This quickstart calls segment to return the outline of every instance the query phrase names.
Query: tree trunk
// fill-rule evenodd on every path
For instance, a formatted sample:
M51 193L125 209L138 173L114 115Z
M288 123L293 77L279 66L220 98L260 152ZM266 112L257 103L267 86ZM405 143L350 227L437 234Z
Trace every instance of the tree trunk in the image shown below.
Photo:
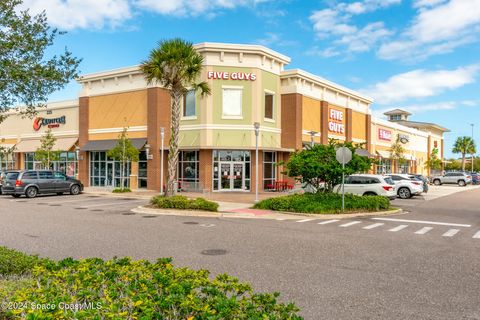
M466 154L462 153L462 171L465 171L465 155Z
M180 112L180 108L182 93L180 90L174 88L171 92L172 105L171 120L171 133L169 145L168 164L168 180L165 192L165 196L171 196L175 194L177 190L175 190L175 182L177 177L178 157L179 149L178 151L179 130Z

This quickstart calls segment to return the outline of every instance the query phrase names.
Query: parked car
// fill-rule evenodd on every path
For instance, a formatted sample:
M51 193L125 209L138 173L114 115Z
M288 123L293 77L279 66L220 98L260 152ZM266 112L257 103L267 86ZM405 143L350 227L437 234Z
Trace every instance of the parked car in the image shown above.
M67 176L61 172L45 170L24 170L20 171L11 171L7 172L3 188L4 194L12 195L14 197L20 197L22 194L29 198L33 198L40 194L44 194L55 193L59 195L67 192L73 195L77 195L83 191L83 184L78 180Z
M2 191L3 185L3 181L5 177L5 173L4 171L0 171L0 195L4 194L3 193Z
M423 182L419 180L412 180L408 174L389 174L385 176L391 177L395 184L397 192L398 197L403 199L407 199L412 197L416 195L420 195L423 191Z
M472 173L470 174L472 178L472 184L474 185L476 185L480 184L480 177L479 173Z
M387 197L392 200L396 198L396 194L395 185L393 181L389 178L381 175L365 174L354 175L348 176L345 180L344 189L345 187L345 193L349 193L357 195L368 196L378 195ZM340 184L334 187L334 192L341 193L342 191L342 185Z
M420 174L409 174L409 177L414 180L417 179L423 182L423 191L424 193L428 193L429 189L429 184L430 182L428 178Z
M434 185L451 184L457 184L460 186L465 186L470 183L472 182L472 176L469 174L461 172L448 172L441 176L435 176L432 178L432 182Z

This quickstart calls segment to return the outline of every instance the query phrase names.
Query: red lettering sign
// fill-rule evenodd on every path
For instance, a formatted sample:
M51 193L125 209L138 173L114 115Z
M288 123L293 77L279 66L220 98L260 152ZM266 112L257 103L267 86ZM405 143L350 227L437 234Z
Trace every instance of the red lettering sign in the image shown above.
M213 71L208 71L208 79L219 80L217 79L224 80L244 80L255 81L257 77L255 73L236 72L232 72L232 73L220 71L221 72Z
M328 124L328 130L331 132L335 133L344 134L345 132L345 127L343 123L344 116L343 115L343 111L333 109L329 109L329 118L330 120Z
M380 140L391 141L392 136L392 132L390 130L380 129L379 127L378 132L378 136Z

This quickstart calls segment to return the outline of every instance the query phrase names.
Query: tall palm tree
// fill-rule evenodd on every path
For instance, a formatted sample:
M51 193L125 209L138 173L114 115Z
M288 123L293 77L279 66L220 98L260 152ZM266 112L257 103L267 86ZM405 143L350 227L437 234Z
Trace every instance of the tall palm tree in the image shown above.
M203 96L210 93L210 88L206 82L197 82L203 67L203 56L196 51L191 43L178 38L160 41L157 48L152 50L147 60L142 62L141 69L146 79L149 84L159 84L170 90L170 94L172 103L171 108L171 134L169 143L168 166L168 180L165 195L170 196L175 193L175 182L177 173L179 146L178 147L180 115L182 97L186 94L189 89L196 91L200 91Z
M462 170L465 171L465 162L466 154L474 154L476 153L476 149L475 142L470 138L472 137L463 136L462 137L458 137L455 142L452 151L454 153L460 153L462 156Z

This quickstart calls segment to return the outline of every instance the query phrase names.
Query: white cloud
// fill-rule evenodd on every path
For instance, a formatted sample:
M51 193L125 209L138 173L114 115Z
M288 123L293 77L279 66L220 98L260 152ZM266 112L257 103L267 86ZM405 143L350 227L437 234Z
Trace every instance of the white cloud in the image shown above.
M280 34L278 34L271 32L267 32L266 34L265 32L265 37L258 39L254 41L255 44L259 44L265 46L278 46L283 47L288 46L292 46L297 44L297 42L289 40L284 40Z
M437 102L422 104L403 105L401 106L396 105L379 109L374 109L373 112L376 117L385 117L383 114L388 111L398 108L409 112L413 114L425 113L426 112L438 111L451 110L463 107L473 107L478 105L479 101L471 100L465 100L461 101L451 101Z
M321 49L317 46L314 46L314 47L307 51L307 55L325 57L323 58L328 58L340 55L342 53L338 51L333 47L329 47L325 49Z
M115 27L119 25L132 16L128 0L24 0L22 5L24 9L30 9L30 12L37 14L45 10L46 12L49 24L62 29L69 30L77 28L90 29L95 29L102 28L106 26Z
M314 11L309 18L313 25L313 28L318 38L323 39L331 39L332 47L321 50L317 48L312 50L317 52L317 55L326 56L334 56L330 53L339 52L342 48L350 53L363 52L369 51L385 38L393 34L393 32L385 27L384 23L380 21L370 23L362 27L355 25L352 21L354 16L367 13L396 4L400 3L402 0L365 0L351 3L343 2L339 3L334 6L325 9Z
M194 16L205 13L210 14L215 14L214 10L231 9L242 6L254 6L258 4L270 1L271 0L133 0L134 5L142 9L166 15L185 16Z
M419 69L393 76L386 80L359 91L361 91L373 97L376 102L380 104L387 104L399 102L414 98L423 98L437 95L447 90L455 89L474 82L476 76L480 70L480 65L476 64L451 70L442 70L430 71Z
M447 2L438 0L422 0L414 2L414 6L419 10L417 15L399 40L383 44L379 50L378 54L380 58L386 59L421 60L433 55L441 54L451 52L456 48L469 43L475 42L479 40L478 34L480 30L480 0L451 0Z

